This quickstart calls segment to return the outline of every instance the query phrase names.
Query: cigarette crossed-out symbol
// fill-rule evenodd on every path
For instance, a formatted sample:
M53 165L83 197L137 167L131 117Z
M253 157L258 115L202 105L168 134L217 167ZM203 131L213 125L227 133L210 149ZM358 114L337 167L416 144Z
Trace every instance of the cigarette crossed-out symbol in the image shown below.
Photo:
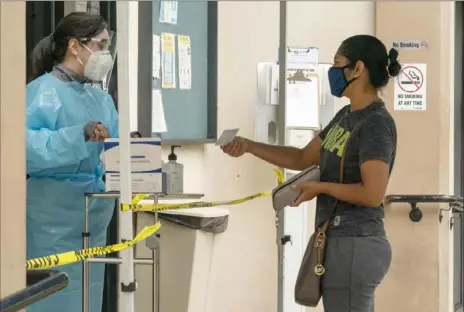
M406 67L402 69L401 74L398 80L398 84L401 89L405 92L411 93L419 91L423 84L423 76L420 70L417 68L413 66L406 66Z

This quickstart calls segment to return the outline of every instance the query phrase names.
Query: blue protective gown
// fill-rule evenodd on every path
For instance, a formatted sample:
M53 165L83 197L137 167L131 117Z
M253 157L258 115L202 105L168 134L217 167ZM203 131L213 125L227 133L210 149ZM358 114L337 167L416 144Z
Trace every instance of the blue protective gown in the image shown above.
M112 98L100 89L77 82L65 82L49 74L45 74L27 85L27 106L26 113L27 135L27 173L29 177L27 181L27 259L75 250L82 249L82 234L84 227L84 213L85 203L84 192L104 192L103 169L100 158L103 148L103 142L84 141L83 126L90 121L99 121L107 127L111 137L118 137L118 117ZM63 290L27 308L27 312L82 312L82 263L77 263L57 268L69 275L69 286ZM107 227L113 214L114 200L108 199L92 199L89 206L89 225L91 246L106 246ZM90 292L91 312L101 312L104 277L104 264L90 264L91 287Z

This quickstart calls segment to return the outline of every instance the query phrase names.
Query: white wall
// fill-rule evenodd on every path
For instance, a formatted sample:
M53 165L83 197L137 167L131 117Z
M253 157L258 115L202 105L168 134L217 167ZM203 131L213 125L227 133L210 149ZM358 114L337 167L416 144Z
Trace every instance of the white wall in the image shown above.
M374 35L375 7L375 2L367 1L317 1L305 2L294 1L288 3L288 41L289 45L313 45L319 47L320 51L320 62L325 63L332 63L334 54L343 40L350 36L358 34L369 34Z
M232 207L228 231L217 238L217 246L222 249L221 258L214 266L222 269L214 273L211 282L215 293L209 293L208 312L257 312L276 311L277 273L277 253L273 211L268 197L238 206ZM276 59L279 40L279 3L275 1L224 1L219 3L218 131L239 126L241 136L252 137L254 133L254 119L256 96L256 64L261 61ZM185 192L204 192L207 200L232 199L273 188L276 182L272 167L249 156L237 159L224 156L218 148L212 145L186 146L178 150L178 161L185 165ZM288 45L316 46L320 48L320 62L330 62L341 41L348 36L361 33L374 34L374 2L288 2ZM169 152L166 148L163 153L166 160Z

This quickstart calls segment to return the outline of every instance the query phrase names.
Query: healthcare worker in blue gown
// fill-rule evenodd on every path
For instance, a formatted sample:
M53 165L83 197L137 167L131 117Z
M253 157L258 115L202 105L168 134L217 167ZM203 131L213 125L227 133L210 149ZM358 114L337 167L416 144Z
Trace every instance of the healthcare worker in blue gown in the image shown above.
M112 98L102 90L91 86L88 82L102 80L108 72L113 63L109 48L109 35L106 24L101 17L83 12L74 12L63 18L52 34L38 43L32 54L33 79L27 86L27 108L26 112L27 134L27 259L81 249L84 223L85 192L102 192L105 188L102 178L104 171L100 158L105 138L118 137L118 117ZM27 312L82 312L82 286L81 263L56 268L68 274L69 280L68 287L56 294L27 308ZM105 246L107 229L114 209L114 201L109 199L95 199L90 202L89 224L91 237L91 246ZM91 264L90 298L91 312L101 312L104 278L104 264Z

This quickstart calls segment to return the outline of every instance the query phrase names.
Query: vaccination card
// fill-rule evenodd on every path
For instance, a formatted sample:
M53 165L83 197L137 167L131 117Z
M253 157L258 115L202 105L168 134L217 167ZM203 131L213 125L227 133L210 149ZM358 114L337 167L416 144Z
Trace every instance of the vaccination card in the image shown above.
M224 130L223 132L217 141L215 145L218 146L226 145L232 142L235 138L239 130L240 129L227 129L229 130Z

